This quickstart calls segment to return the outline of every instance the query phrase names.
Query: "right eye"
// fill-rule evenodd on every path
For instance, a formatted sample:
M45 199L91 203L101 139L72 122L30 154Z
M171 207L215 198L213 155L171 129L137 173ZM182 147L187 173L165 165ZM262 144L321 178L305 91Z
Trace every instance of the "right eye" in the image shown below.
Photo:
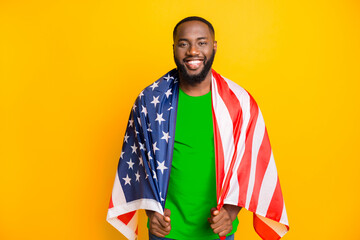
M181 47L185 47L189 44L183 42L181 43L179 43L178 46Z

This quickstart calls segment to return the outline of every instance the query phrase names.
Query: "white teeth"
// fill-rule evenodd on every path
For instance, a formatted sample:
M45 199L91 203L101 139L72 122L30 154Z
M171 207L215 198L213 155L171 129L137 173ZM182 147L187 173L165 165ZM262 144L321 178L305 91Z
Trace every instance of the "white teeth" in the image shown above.
M195 61L189 61L188 63L193 65L194 64L200 64L201 61L197 60L193 60Z

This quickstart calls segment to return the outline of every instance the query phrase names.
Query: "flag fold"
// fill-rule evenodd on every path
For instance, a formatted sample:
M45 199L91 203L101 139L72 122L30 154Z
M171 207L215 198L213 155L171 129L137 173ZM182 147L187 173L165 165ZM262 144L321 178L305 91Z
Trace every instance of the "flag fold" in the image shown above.
M275 164L269 140L262 115L255 101L249 93L235 83L229 80L212 70L212 81L211 85L215 151L217 200L219 209L225 204L231 204L245 208L254 213L254 228L261 238L267 240L280 239L289 229L286 211ZM163 214L169 180L174 142L177 104L179 87L177 70L173 69L140 93L132 107L125 135L107 215L107 221L117 229L126 237L131 240L137 239L137 210L142 209L151 210Z

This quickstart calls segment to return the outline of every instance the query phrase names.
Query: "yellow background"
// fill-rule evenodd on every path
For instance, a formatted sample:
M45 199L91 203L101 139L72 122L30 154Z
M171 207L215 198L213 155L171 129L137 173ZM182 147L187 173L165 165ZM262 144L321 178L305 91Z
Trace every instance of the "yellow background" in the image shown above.
M262 110L269 133L285 199L291 230L283 239L360 239L358 216L360 212L360 171L359 142L360 126L360 4L358 0L279 1L275 0L209 1L110 1L69 1L13 1L1 0L0 5L0 122L1 149L0 184L0 239L125 239L105 219L127 119L133 102L140 91L174 66L172 54L172 29L179 20L190 15L202 16L213 22L219 47L213 67L220 73L238 83L252 93ZM236 239L259 239L253 229L251 214L244 210L239 214L240 224ZM140 239L147 239L144 213L141 214Z

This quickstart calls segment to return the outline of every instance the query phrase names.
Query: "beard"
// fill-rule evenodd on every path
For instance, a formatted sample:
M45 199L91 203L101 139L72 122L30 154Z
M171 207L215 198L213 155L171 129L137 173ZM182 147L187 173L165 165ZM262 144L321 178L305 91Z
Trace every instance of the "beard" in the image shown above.
M204 60L204 66L201 72L197 74L193 75L189 75L184 64L182 64L174 56L174 60L178 70L180 76L182 80L186 82L188 84L193 86L198 84L205 80L205 79L207 75L211 69L214 60L215 54L215 50L213 50L213 52L210 58L208 60L205 55Z

